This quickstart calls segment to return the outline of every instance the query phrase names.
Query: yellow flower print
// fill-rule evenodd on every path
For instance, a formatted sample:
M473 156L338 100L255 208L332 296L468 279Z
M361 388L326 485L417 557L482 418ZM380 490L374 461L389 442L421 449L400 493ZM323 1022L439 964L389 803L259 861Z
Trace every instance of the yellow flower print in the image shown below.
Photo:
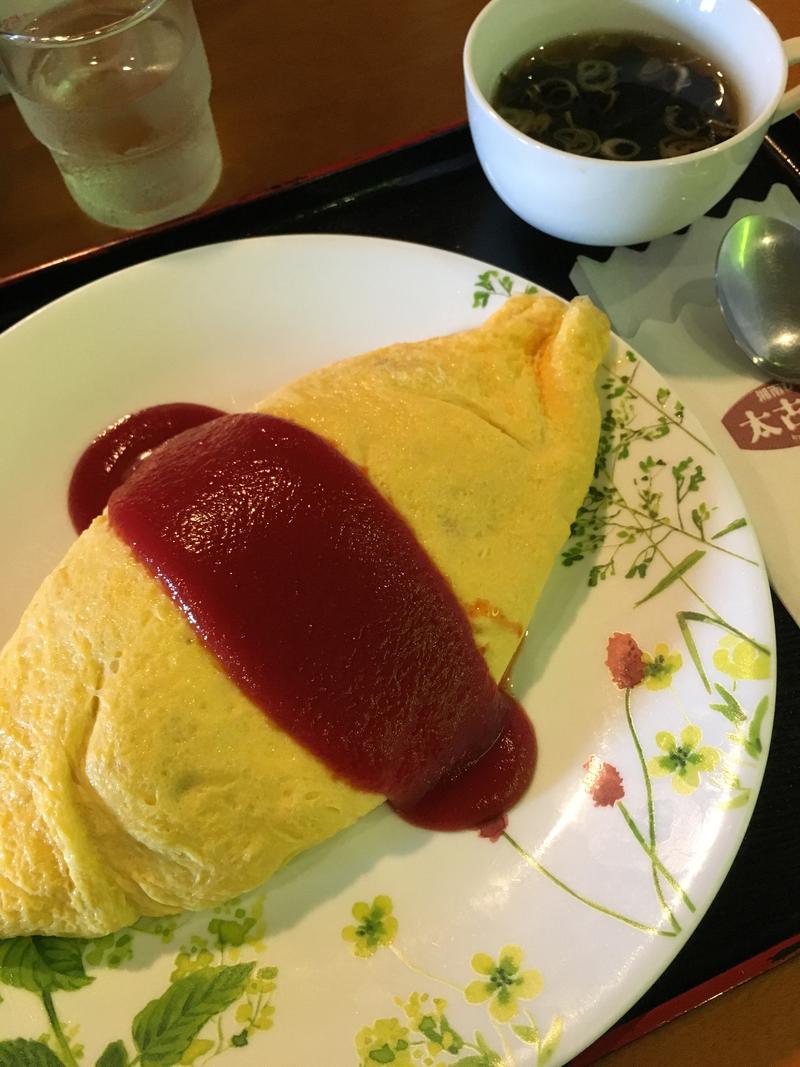
M359 1067L375 1067L375 1063L390 1063L395 1067L415 1067L409 1043L409 1031L395 1018L379 1019L370 1027L364 1027L358 1033L355 1040L359 1061Z
M256 997L260 994L270 994L275 991L276 985L275 980L279 973L276 967L269 966L260 968L249 978L245 987L248 994Z
M74 1061L79 1062L83 1059L85 1050L83 1045L76 1040L80 1031L80 1025L63 1023L62 1030L65 1040ZM49 1031L38 1035L35 1040L46 1047L53 1055L54 1034ZM61 1064L60 1051L54 1062ZM11 1052L15 1063L18 1062L18 1057ZM29 1054L39 1060L35 1051Z
M391 898L380 894L373 901L371 906L364 902L357 902L352 909L352 914L358 925L345 927L342 931L342 938L353 944L354 955L364 958L372 956L380 947L390 945L395 937L398 927L397 919L392 915L393 905Z
M214 961L214 955L204 947L195 946L191 949L179 952L175 959L174 968L169 981L174 982L189 975L195 971L203 969L212 965Z
M653 654L644 651L643 656L645 665L644 684L649 690L657 690L669 687L672 681L672 676L682 667L682 658L679 652L671 652L667 644L660 643L655 646Z
M655 777L672 776L672 786L676 792L686 795L691 794L700 783L700 775L714 769L720 761L720 754L717 749L710 747L699 747L703 734L697 725L689 725L681 732L679 744L671 733L665 731L657 733L655 741L664 754L652 757L647 764L650 774Z
M195 1039L190 1044L179 1061L182 1067L191 1067L195 1062L199 1058L209 1051L214 1047L214 1041L206 1039Z
M517 945L508 945L501 950L497 963L486 953L478 953L471 959L472 967L483 978L470 983L465 990L465 999L474 1004L489 1001L489 1012L497 1022L508 1022L516 1015L518 1008L516 1001L534 999L543 989L542 975L534 969L520 971L524 951Z
M713 656L713 662L717 669L735 679L767 679L770 675L770 658L769 654L757 648L748 640L727 634L721 641Z
M268 1030L273 1026L275 1010L274 1005L266 1004L261 1007L252 1020L253 1027L260 1030Z
M443 1051L456 1056L464 1046L464 1040L452 1027L446 1016L447 1003L444 999L432 997L426 993L413 992L405 1003L401 998L395 998L395 1002L403 1009L411 1030L416 1031L426 1038L425 1046L429 1057L434 1057Z

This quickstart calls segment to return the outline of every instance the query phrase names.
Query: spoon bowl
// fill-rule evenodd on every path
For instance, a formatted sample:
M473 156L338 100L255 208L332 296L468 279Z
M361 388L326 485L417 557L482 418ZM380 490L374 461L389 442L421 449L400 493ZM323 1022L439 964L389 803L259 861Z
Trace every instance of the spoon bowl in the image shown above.
M800 230L778 219L757 215L748 215L729 228L720 245L716 265L717 298L725 321L737 344L757 366L785 382L800 383Z

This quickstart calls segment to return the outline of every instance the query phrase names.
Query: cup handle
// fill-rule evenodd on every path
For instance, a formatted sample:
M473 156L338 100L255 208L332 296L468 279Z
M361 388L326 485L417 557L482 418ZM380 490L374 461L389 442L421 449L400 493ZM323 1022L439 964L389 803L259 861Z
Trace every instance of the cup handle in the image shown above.
M772 124L781 120L800 108L800 85L784 93L770 122ZM783 47L789 66L800 62L800 36L783 41Z

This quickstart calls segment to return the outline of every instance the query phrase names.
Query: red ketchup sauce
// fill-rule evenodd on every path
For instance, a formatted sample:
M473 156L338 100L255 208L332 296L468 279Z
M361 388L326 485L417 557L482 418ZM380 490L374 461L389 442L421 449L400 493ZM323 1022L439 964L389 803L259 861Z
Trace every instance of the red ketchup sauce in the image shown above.
M225 412L207 406L188 403L172 403L153 406L125 416L101 433L83 452L74 469L68 492L68 505L69 515L76 532L81 533L102 512L111 494L153 449L183 431L220 416Z
M411 529L354 464L316 434L279 418L259 414L226 415L179 434L138 467L112 495L108 505L110 525L172 597L233 682L277 724L352 786L385 795L402 818L426 828L453 830L476 827L502 815L521 797L531 780L536 754L534 735L525 713L492 679L474 641L465 613L447 582L418 543Z

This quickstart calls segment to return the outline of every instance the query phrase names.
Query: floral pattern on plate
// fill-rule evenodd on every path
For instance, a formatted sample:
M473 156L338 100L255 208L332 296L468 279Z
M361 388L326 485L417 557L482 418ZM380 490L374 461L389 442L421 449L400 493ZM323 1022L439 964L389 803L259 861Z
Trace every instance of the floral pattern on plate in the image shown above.
M307 1063L444 1067L542 1066L566 1061L610 1024L670 961L709 903L741 840L763 772L774 692L774 653L768 590L760 555L735 490L693 418L640 357L615 338L600 376L603 419L595 478L537 612L537 624L516 663L511 684L538 727L541 760L531 792L507 818L479 834L433 835L404 825L384 808L280 873L264 888L209 913L138 922L134 928L92 942L39 937L0 942L0 1067L201 1067L223 1057L242 1067L301 1067ZM288 353L269 386L329 359L329 338L341 336L342 355L402 337L466 327L512 293L537 287L483 264L415 246L353 238L265 238L181 254L104 280L23 324L0 350L26 383L47 343L75 335L69 357L89 382L96 379L88 338L108 319L108 343L125 337L124 316L136 315L136 341L115 355L121 366L141 368L167 334L186 374L207 384L190 398L214 403L234 378L250 381L272 330ZM157 299L171 270L171 301L162 321L141 321L136 308ZM77 441L95 431L94 418L71 406ZM321 336L304 308L315 299L327 309ZM245 332L225 362L215 356L233 329ZM171 398L167 372L146 400ZM255 313L246 283L256 276L263 296ZM45 371L29 382L31 395L51 387ZM259 394L237 393L242 407L256 400ZM361 315L351 312L358 291Z

